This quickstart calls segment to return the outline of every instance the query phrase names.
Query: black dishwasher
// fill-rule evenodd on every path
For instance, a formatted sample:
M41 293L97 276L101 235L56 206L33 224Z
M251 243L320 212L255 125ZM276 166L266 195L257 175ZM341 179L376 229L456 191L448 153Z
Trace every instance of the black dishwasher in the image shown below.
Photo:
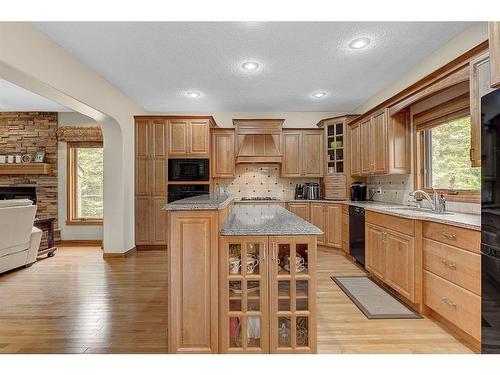
M364 266L365 266L365 212L364 208L353 206L349 206L349 235L350 255L355 258L357 262Z

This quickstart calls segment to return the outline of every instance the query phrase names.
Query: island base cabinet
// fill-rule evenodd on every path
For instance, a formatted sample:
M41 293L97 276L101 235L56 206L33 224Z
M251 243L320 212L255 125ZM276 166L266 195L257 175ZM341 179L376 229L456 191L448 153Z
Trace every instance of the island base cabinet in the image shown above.
M219 349L221 353L269 353L269 318L268 297L269 283L268 272L269 266L268 237L244 237L222 237L220 258L220 327L219 331L220 339Z
M272 237L253 237L221 236L220 275L220 325L219 330L220 340L219 349L221 353L316 353L316 238L312 236Z
M210 353L214 354L218 352L218 303L217 266L218 262L217 245L217 211L179 211L169 213L168 220L170 234L169 258L168 317L169 321L168 340L169 353Z

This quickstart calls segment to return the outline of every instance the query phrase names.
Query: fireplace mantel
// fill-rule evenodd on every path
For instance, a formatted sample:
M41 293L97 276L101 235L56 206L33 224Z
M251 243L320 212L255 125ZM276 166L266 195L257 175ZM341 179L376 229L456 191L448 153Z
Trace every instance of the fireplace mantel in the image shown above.
M25 174L34 175L47 175L51 173L52 169L52 164L46 163L2 163L0 166L0 175L27 175Z

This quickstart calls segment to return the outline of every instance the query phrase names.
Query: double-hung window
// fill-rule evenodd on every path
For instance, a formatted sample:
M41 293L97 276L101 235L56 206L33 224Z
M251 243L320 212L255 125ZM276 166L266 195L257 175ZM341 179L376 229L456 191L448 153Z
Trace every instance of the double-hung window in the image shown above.
M102 224L103 218L103 147L102 142L68 142L67 155L67 224L90 224L97 225Z

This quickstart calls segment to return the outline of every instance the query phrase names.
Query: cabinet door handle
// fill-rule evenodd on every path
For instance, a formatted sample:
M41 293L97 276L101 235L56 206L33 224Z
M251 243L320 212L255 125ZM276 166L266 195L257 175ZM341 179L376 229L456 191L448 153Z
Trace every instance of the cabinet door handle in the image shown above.
M273 242L272 245L272 260L274 261L276 259L275 248L275 242Z
M450 300L446 297L442 297L442 301L446 304L454 308L457 308L457 304L454 302Z
M267 246L263 246L262 257L262 261L264 261L266 257Z
M456 235L452 233L446 232L441 232L441 234L445 237L449 239L456 239Z

